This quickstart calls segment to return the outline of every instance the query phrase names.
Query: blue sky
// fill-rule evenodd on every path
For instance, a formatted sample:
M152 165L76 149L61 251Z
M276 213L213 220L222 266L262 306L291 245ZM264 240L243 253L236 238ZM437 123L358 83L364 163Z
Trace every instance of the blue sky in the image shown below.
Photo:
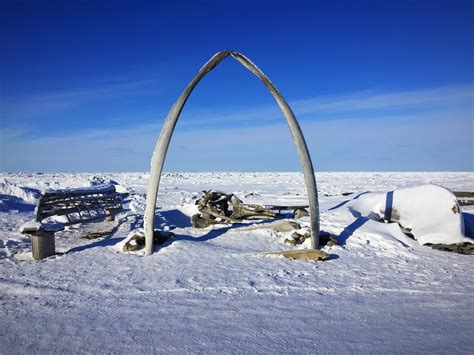
M164 118L184 87L211 55L222 49L234 49L248 56L269 76L289 102L301 124L317 171L474 171L474 131L474 30L473 1L106 1L7 1L0 2L0 100L0 171L146 171ZM165 168L172 171L299 171L299 163L285 122L271 96L257 78L229 57L202 80L186 105L174 134Z

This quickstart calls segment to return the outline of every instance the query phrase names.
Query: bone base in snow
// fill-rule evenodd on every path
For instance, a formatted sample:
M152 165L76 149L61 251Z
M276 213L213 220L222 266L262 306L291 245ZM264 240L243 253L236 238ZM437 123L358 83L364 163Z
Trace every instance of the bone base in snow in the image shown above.
M306 239L310 238L310 230L306 228L296 230L296 231L292 233L290 237L285 239L284 242L285 244L293 246L299 245L304 243ZM333 235L325 233L320 235L320 246L326 246L330 247L332 246L339 245L337 238Z
M145 245L145 235L143 229L139 229L131 232L127 237L123 244L122 249L123 252L127 252L136 251L144 249ZM154 245L160 245L164 243L170 239L174 237L174 234L170 232L161 232L155 229L154 234Z

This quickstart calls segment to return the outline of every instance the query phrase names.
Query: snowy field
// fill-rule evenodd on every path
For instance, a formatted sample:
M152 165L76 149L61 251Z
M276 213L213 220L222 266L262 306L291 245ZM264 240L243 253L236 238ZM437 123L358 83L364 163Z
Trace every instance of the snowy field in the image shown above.
M398 188L430 183L442 185L454 191L474 191L474 173L317 173L321 212L321 229L337 236L341 245L323 248L332 258L323 262L297 261L258 253L292 248L282 242L289 234L264 229L245 232L219 224L207 229L193 229L189 218L195 212L194 199L202 190L213 189L234 193L246 202L266 204L306 204L306 191L302 175L298 173L167 173L162 180L158 199L157 228L166 226L177 236L149 257L139 253L122 253L120 244L133 228L141 227L148 173L100 174L15 174L1 173L0 178L0 313L0 352L4 354L21 353L391 353L474 353L474 257L430 249L405 236L397 225L367 220L360 224L348 207L357 195L369 191L387 192ZM56 235L56 251L60 254L41 261L32 261L30 237L18 233L18 228L32 217L39 190L89 186L93 175L115 180L131 193L125 204L125 210L115 222L103 222L71 227ZM112 231L104 237L92 240L85 238L92 231ZM474 211L472 206L463 208L464 216L471 221Z

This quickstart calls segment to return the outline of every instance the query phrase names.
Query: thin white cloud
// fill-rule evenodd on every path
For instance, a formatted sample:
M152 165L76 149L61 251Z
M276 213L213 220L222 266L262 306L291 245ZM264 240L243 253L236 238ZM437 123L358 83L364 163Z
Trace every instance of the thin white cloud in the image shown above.
M462 102L466 102L470 100L472 105L474 97L474 85L470 84L425 89L405 91L382 93L374 91L364 91L349 95L343 95L336 97L330 97L324 98L318 97L306 100L299 100L291 103L297 113L302 114L321 112L344 112L360 110L383 109L391 109L404 108L423 105L422 106L426 107L450 105Z
M472 111L474 99L474 84L461 84L425 89L391 92L382 92L374 90L361 91L343 95L319 96L307 99L291 100L289 102L297 117L305 119L328 119L329 115L372 113L385 115L392 110L405 109L438 110L470 105ZM129 80L76 90L70 90L29 97L17 102L4 103L2 110L2 115L4 119L46 116L53 112L62 111L66 113L68 109L106 98L119 98L124 96L139 95L148 92L156 92L157 79L141 79L139 80ZM187 118L180 121L179 126L192 129L225 123L262 124L281 119L282 115L276 103L274 105L245 108L237 107L218 107L195 109L189 113L186 109L182 114ZM145 112L152 120L155 116L160 123L166 117L166 112L155 113ZM143 112L135 114L143 116Z
M92 102L109 98L120 98L126 96L140 95L148 92L157 93L156 85L159 79L124 79L113 83L103 84L75 89L69 89L59 92L51 92L38 95L33 95L16 99L9 99L5 98L2 110L2 116L10 120L28 118L43 117L55 112L62 111L66 111L71 108Z
M472 122L455 113L423 117L412 115L381 117L368 123L364 118L306 122L301 124L317 170L474 170L472 143ZM5 155L1 170L70 171L105 171L148 170L150 158L161 128L161 124L148 124L131 128L121 128L110 130L96 130L62 136L28 139L7 136L2 150ZM213 128L197 131L177 131L172 140L165 169L174 170L299 170L299 164L288 128L281 124L241 128Z
M288 101L297 117L302 116L306 119L312 119L308 116L314 115L313 119L323 119L329 115L342 114L346 117L351 113L372 113L384 116L393 111L401 109L416 109L427 111L449 109L470 106L471 114L474 101L474 84L465 84L426 89L392 92L362 91L346 95L328 96L320 96L308 99ZM204 109L194 113L184 113L189 120L179 122L182 127L189 127L216 124L225 122L232 123L264 123L270 120L280 119L281 114L275 102L275 105L258 107L243 110L236 108L233 113L229 108L220 108Z
M472 101L472 85L393 93L362 93L337 97L324 98L325 105L321 106L321 99L296 101L292 103L297 114L320 113L321 120L303 119L301 123L306 139L319 170L473 170L473 135L474 115ZM288 129L276 106L260 107L234 113L229 109L202 111L194 116L188 115L180 121L173 139L167 163L168 170L294 170L299 168ZM29 131L0 129L2 155L0 165L1 170L100 171L148 170L150 157L161 128L163 117L155 123L98 130L90 130L65 134L56 132L49 134L45 132L33 138ZM224 121L253 123L250 125L219 125ZM337 113L324 120L324 113ZM254 125L260 121L267 121L266 125ZM402 112L396 112L399 107L408 108ZM361 110L358 115L353 115L354 110ZM418 105L415 110L410 110L414 105Z

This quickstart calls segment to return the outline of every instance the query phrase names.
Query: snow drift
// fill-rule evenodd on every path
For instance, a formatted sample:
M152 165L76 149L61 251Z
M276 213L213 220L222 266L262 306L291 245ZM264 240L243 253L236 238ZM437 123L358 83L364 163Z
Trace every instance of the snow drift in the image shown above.
M0 181L0 195L6 195L13 196L19 198L28 203L35 204L41 193L39 190L33 188L25 187L21 187L13 183L10 183L8 180L4 179Z

